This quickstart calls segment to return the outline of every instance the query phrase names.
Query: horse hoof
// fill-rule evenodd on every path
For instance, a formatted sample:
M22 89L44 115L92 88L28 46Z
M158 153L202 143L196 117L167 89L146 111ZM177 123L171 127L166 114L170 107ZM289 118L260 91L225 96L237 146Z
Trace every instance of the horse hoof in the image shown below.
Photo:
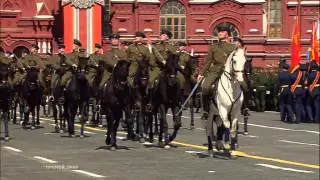
M171 147L169 145L165 145L164 148L165 150L169 150Z
M233 153L235 152L231 152L230 155L230 157L229 158L233 160L239 159L238 158L238 156Z
M158 142L158 146L160 147L164 147L164 143L162 142Z
M249 132L245 131L247 132L242 133L245 135L249 135Z
M219 151L223 150L224 146L223 148L223 143L220 141L216 141L215 146L218 151Z
M40 125L40 122L38 121L37 120L36 125Z
M20 125L23 125L23 121L20 121Z
M223 148L223 151L227 153L230 152L231 148L232 147L228 144L225 144Z
M145 139L144 138L140 138L139 141L141 143L145 143Z
M110 145L111 143L111 139L110 138L106 138L105 143L106 145Z
M116 151L116 147L113 146L109 149L112 151Z
M101 124L97 125L101 128L104 126Z
M4 138L5 142L9 142L10 138L7 136Z
M35 130L35 126L31 126L31 129L34 130Z
M64 134L64 130L61 129L59 132L62 134L63 132Z
M84 139L84 135L80 135L80 139Z
M208 150L208 156L212 158L215 157L215 152L212 150Z

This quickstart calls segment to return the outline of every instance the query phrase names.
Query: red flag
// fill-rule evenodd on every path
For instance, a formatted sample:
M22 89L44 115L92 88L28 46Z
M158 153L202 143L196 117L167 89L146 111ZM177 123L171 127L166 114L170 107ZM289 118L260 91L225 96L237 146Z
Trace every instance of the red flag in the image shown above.
M300 53L301 55L300 48L300 37L299 20L297 16L296 19L296 24L294 29L294 33L292 39L291 56L291 73L293 73L299 66L299 65L301 58Z
M319 50L319 39L318 34L319 28L318 30L319 26L319 20L316 20L313 24L311 40L310 41L311 45L310 43L311 48L310 55L310 62L314 60L316 60L317 64L320 64L319 53L318 54Z

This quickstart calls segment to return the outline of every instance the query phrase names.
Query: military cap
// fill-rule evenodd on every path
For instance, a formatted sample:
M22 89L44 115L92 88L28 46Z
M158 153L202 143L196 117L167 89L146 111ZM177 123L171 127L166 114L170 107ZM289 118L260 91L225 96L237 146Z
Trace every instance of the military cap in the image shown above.
M126 46L128 46L132 44L132 43L128 41L124 41L123 44Z
M234 42L238 42L242 44L243 44L243 40L241 38L237 37L236 36L233 40Z
M115 38L113 39L119 39L120 37L120 35L118 34L112 34L109 36L109 39Z
M81 42L77 39L74 39L74 43L72 43L80 47L82 46Z
M12 53L10 51L6 51L5 54L11 55Z
M165 29L162 29L160 33L160 35L165 34L169 37L170 40L172 37L172 33L169 31Z
M145 34L142 32L138 31L137 33L136 31L135 37L139 37L146 38Z
M218 32L225 31L227 31L229 35L230 33L230 27L224 24L220 25L217 27Z
M100 44L96 43L95 45L95 49L96 48L102 49L102 46Z
M32 48L35 48L37 51L39 48L39 46L35 44L32 44Z
M20 51L23 53L28 53L29 52L28 49L24 48Z
M289 65L287 63L283 62L282 61L281 66L282 68L288 70L289 69Z
M62 49L66 47L65 45L61 44L59 44L58 47L58 49Z
M175 45L180 47L183 46L187 46L186 43L180 41L175 44Z

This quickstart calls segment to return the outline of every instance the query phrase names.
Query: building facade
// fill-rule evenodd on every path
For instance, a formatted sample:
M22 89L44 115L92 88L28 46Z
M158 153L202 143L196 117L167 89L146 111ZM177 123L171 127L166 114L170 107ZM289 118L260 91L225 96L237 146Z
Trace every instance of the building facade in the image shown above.
M206 54L209 44L217 42L217 26L222 23L229 24L232 30L231 37L241 37L247 47L247 55L253 58L254 65L259 66L264 66L268 64L276 64L281 56L290 57L291 51L291 39L293 31L294 21L295 17L298 13L301 25L301 42L302 48L301 53L304 58L310 41L312 23L315 15L319 15L319 9L320 5L319 1L301 0L300 4L295 0L105 0L105 5L101 14L102 18L102 36L106 39L111 32L119 33L122 40L132 40L136 31L141 31L149 34L153 42L156 43L161 29L165 28L172 31L173 37L171 42L182 41L187 42L189 51L193 48L196 54L203 58ZM61 1L43 0L4 0L0 2L1 7L0 14L1 22L5 22L0 24L0 47L7 50L14 51L20 46L30 47L30 43L37 43L41 46L39 52L43 53L49 50L56 51L56 44L63 41L63 13L61 9ZM108 40L104 40L104 44L108 44ZM84 2L89 0L74 0Z

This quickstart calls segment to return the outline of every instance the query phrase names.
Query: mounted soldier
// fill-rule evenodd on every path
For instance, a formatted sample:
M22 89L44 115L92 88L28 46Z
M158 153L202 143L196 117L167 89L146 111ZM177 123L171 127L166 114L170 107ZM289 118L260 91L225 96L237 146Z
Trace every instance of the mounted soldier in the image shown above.
M63 56L65 56L65 60L61 65L66 67L65 71L61 77L60 84L61 89L65 90L67 84L70 79L72 78L73 74L73 69L78 67L77 66L79 61L79 49L82 45L80 41L76 39L74 39L73 47L73 51L70 53L66 55Z
M186 51L187 46L186 43L179 41L181 42L177 42L176 44L177 48L178 46L177 53L179 56L179 65L182 71L183 70L184 70L188 62L190 61L191 57ZM186 81L188 78L188 76L187 75L183 75L183 76L179 78L184 79L180 82L184 82L184 83L180 85L184 86L180 88L183 88L185 90L190 91L190 87L187 87L187 85ZM189 80L188 81L189 83Z
M155 45L154 54L156 58L157 63L160 64L165 64L166 62L166 60L170 54L177 54L177 47L171 44L169 44L168 40L172 38L172 34L170 31L163 29L162 29L160 33L160 42ZM179 85L182 92L183 91L185 83L185 79L183 75L179 72L178 71L177 77L179 81ZM162 67L161 65L160 67ZM183 95L183 92L182 93Z
M133 93L135 93L134 78L134 76L138 68L138 61L147 60L150 68L149 71L149 92L153 92L152 91L154 87L156 77L159 75L160 71L157 64L156 63L153 55L150 51L143 43L143 38L145 38L146 37L144 33L140 32L136 32L135 37L134 44L129 45L128 49L127 51L129 60L131 64L129 68L129 72L128 81L132 89Z
M17 86L21 85L22 80L25 78L25 73L24 75L25 68L23 66L22 62L23 62L25 58L28 53L28 50L26 49L22 49L21 54L21 58L19 58L15 56L16 57L16 61L15 68L16 66L15 72L16 70L12 83L12 87L13 89L16 85Z
M203 68L200 72L197 79L199 83L205 76L204 82L203 80L202 84L202 88L203 98L202 96L203 104L203 109L204 113L202 117L202 119L207 119L208 117L209 106L210 100L212 97L211 90L212 86L215 86L215 84L219 78L222 73L224 69L225 64L229 56L236 48L237 47L233 44L228 43L227 40L230 34L230 29L228 26L222 25L218 27L218 34L219 40L218 44L210 45L208 49L208 53L205 59Z
M104 55L100 53L102 46L101 45L96 43L95 46L95 52L89 56L88 69L88 74L87 72L86 77L91 88L94 80L98 73L98 68L101 60L102 62L104 58Z
M120 36L119 34L111 34L109 38L110 38L111 42L111 48L106 51L104 57L103 61L100 62L103 63L104 68L103 77L100 83L99 87L99 91L103 90L110 78L112 71L112 69L116 66L117 62L121 59L127 60L127 53L124 51L119 49L120 41L119 42Z
M65 67L65 58L66 58L64 53L65 45L61 44L59 44L58 47L58 53L55 54L52 59L49 63L49 64L53 70L51 82L51 88L54 88L57 80L59 78L59 71L63 70L62 69L64 65Z

